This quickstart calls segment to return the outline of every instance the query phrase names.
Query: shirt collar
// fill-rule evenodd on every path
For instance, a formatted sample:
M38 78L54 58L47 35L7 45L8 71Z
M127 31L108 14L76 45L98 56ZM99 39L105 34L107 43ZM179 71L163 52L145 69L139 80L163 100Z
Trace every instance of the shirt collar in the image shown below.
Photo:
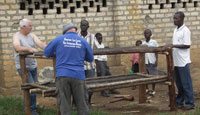
M89 32L86 33L88 34L84 37L80 34L82 33L80 31L79 34L81 37L85 38L89 37L91 33Z
M176 29L178 30L182 30L185 26L185 24L184 24L179 28L177 27Z
M148 42L146 42L146 41L145 39L145 43L149 43L152 41L152 37Z

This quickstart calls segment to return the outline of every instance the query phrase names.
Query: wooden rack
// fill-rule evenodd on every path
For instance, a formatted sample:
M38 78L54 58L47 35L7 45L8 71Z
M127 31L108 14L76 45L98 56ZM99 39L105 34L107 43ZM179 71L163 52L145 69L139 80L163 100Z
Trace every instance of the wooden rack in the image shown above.
M167 83L167 84L169 88L170 110L176 110L176 101L174 81L174 72L172 54L172 48L167 48L161 47L157 48L151 47L153 48L145 47L125 47L123 48L110 48L94 50L93 54L96 55L108 55L121 54L136 53L140 53L140 57L139 66L140 73L131 74L127 75L111 76L106 76L86 79L86 82L88 89L89 92L95 92L110 89L116 89L130 87L134 86L139 85L139 103L146 103L146 84L158 83L163 82ZM25 64L25 58L34 58L47 59L43 54L43 52L31 53L24 52L20 52L20 62L22 73L22 79L23 83L21 86L21 88L24 92L25 109L25 113L26 115L30 115L31 114L30 103L30 94L33 93L40 94L45 97L49 97L51 96L55 97L55 90L56 90L54 82L39 83L39 82L32 83L28 83L28 76ZM159 76L155 76L144 74L145 70L145 53L158 53L166 55L167 67L167 75ZM55 68L55 59L56 58L47 58L53 60L53 64ZM54 70L54 76L55 74L55 69Z

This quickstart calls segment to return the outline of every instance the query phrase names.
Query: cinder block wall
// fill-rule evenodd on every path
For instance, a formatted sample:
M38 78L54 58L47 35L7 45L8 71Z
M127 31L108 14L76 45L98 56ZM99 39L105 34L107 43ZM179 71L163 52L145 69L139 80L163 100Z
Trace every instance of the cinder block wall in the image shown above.
M25 0L0 0L0 42L1 46L0 51L0 61L1 59L0 68L0 94L7 95L13 95L20 94L20 88L21 80L17 73L14 62L12 43L12 38L13 34L19 30L18 24L20 19L27 18L33 20L33 32L38 35L41 40L47 43L51 40L58 35L62 34L62 24L70 21L79 27L81 19L87 19L90 23L90 27L89 32L94 33L100 32L103 34L104 40L105 45L111 47L124 47L131 46L135 45L135 40L144 40L143 33L144 29L148 28L152 30L153 34L152 38L158 41L159 45L163 45L167 43L171 43L173 31L175 27L173 23L173 16L176 11L184 11L186 16L185 23L190 29L192 33L192 60L200 56L195 53L199 51L199 45L200 41L198 39L200 27L199 25L200 15L199 17L200 7L200 0L131 0L107 0L106 8L102 6L102 0L99 0L99 2L95 2L95 0L90 0L94 2L94 6L89 8L90 4L89 0L86 3L81 2L81 7L79 8L76 7L76 1L83 1L81 0L73 0L73 3L68 3L67 9L62 8L62 1L70 1L68 0L60 0L60 3L54 3L54 9L48 9L48 13L44 15L42 9L45 7L49 7L48 3L46 4L41 4L39 10L35 10L34 2L39 0L32 0L32 5L29 5L26 0L26 10L20 10L20 2ZM109 66L123 66L127 73L130 68L130 64L129 60L130 54L123 55L109 56ZM39 69L44 66L51 65L51 61L47 60L39 60ZM163 58L160 58L159 62L159 67L164 67ZM33 15L28 15L28 8L33 8ZM83 6L88 6L88 12L84 14ZM100 5L101 12L96 12L96 5ZM56 7L61 7L61 14L57 14ZM70 13L70 7L75 7L75 13ZM198 66L197 62L199 61L195 60L195 66ZM47 0L47 2L51 2L56 0ZM193 53L196 56L193 59Z

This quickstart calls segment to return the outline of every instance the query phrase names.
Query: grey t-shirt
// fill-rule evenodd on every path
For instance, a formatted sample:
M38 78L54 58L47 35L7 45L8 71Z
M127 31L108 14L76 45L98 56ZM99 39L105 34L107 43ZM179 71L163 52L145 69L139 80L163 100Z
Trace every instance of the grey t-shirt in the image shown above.
M20 40L20 44L23 46L35 48L35 44L31 35L29 33L27 37L27 38L21 34L19 33L21 32L17 32L17 34ZM37 63L36 59L32 58L27 58L25 59L26 63L26 68L36 68L37 67ZM18 54L15 50L14 52L15 62L17 70L18 69L20 69L20 66L19 53Z

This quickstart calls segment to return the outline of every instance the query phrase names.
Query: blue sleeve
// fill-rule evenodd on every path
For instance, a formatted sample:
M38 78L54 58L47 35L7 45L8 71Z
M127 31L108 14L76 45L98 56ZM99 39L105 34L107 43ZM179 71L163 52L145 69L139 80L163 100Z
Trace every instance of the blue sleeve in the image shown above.
M56 47L55 43L56 44L55 42L57 41L55 39L53 40L46 46L44 50L44 54L47 58L55 56L55 55L56 49L55 51Z
M93 52L89 44L86 42L86 53L85 60L89 62L92 62L94 59Z

